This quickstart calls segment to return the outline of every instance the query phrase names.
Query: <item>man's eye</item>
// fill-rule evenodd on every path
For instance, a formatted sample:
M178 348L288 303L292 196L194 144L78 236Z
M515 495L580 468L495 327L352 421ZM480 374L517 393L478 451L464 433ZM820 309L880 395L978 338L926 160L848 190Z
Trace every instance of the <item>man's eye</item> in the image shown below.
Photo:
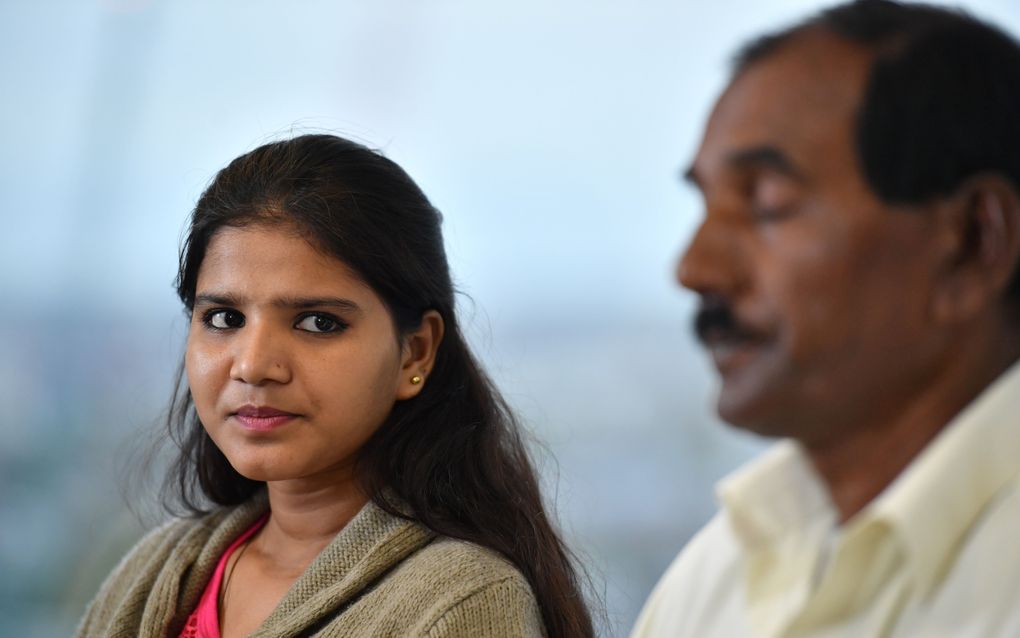
M295 325L296 328L305 331L315 333L324 333L339 332L348 326L336 318L325 314L309 314L300 319Z
M751 212L753 219L759 222L773 222L780 221L792 215L794 211L793 207L774 208L768 207L753 206Z
M204 322L209 326L215 329L225 329L238 328L244 326L244 317L240 312L233 310L215 310L207 313L204 318Z
M768 175L757 178L750 194L751 202L751 214L756 221L769 222L782 220L796 212L800 197L798 187L794 182L781 176Z

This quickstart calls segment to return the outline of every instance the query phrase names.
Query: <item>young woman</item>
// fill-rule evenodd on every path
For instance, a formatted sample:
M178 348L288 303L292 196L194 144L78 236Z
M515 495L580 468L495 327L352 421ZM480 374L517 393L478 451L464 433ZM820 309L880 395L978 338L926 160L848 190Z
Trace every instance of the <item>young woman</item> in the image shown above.
M469 352L456 320L453 290L440 234L440 216L402 168L367 148L331 135L309 135L263 146L229 163L198 201L181 255L177 291L191 319L182 383L173 402L170 427L180 452L170 484L191 515L168 523L143 539L108 578L77 629L80 636L176 637L181 636L591 636L592 626L569 555L543 507L534 471L512 414Z

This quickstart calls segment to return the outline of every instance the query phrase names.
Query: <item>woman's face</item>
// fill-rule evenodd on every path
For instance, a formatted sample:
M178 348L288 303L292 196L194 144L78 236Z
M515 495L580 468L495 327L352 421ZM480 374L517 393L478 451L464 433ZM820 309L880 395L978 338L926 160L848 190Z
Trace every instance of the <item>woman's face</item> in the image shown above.
M387 416L397 400L416 394L419 386L408 379L419 372L410 349L400 344L389 311L379 297L342 262L319 251L290 229L255 225L243 228L222 228L212 237L198 274L195 301L186 354L187 378L198 414L211 438L239 473L251 479L265 481L303 479L349 473L356 453Z

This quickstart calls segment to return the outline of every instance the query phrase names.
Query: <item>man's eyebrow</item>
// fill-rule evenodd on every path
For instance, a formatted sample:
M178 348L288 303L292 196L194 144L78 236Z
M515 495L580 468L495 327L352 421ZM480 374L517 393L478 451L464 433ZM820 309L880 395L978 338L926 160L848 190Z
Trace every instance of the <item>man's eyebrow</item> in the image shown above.
M350 312L357 312L362 309L357 303L350 299L339 297L277 297L271 302L274 307L292 309L327 308L333 308ZM232 294L211 292L199 294L195 299L195 305L237 307L246 304L247 299Z
M797 168L787 154L775 146L767 145L762 145L731 153L727 158L727 163L737 168L765 168L800 181L805 179L803 172Z
M788 155L775 146L767 145L761 145L733 152L726 157L726 162L730 167L740 169L767 169L792 178L798 181L805 181L805 174L796 167ZM691 165L682 175L684 181L700 189L702 184L695 166Z

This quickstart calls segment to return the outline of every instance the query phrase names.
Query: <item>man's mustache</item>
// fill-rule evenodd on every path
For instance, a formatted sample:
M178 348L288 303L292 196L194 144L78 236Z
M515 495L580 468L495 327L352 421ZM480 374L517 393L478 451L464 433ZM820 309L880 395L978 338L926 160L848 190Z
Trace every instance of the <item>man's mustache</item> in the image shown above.
M712 296L704 296L693 320L693 328L696 336L703 345L716 340L732 341L745 340L757 340L762 338L761 332L744 324L736 315L728 301L722 297Z

